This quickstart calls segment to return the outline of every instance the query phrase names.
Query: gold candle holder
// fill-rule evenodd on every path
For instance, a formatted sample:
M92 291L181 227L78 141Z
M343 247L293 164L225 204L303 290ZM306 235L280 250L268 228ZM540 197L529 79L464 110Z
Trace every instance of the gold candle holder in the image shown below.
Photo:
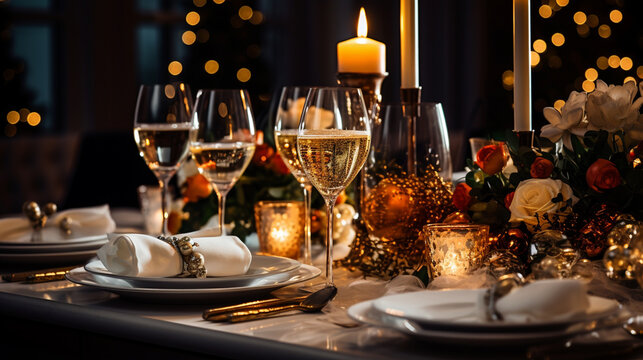
M442 275L464 275L480 267L490 248L488 239L489 225L463 224L450 224L438 223L436 224L429 224L424 227L423 232L424 240L426 244L426 256L432 278Z
M305 211L303 202L297 201L260 201L255 206L255 219L260 248L260 252L266 254L291 258L297 260L299 259L304 239L304 215Z

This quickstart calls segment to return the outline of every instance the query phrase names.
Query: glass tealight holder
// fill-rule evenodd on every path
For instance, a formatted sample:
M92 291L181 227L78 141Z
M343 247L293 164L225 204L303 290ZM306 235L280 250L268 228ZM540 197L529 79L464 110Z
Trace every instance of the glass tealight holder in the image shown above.
M297 260L300 258L302 245L304 240L304 204L300 201L261 201L255 204L255 219L260 248L260 252L264 254L286 257Z
M449 224L437 223L426 225L423 229L423 235L426 246L426 257L433 277L444 275L464 275L480 267L490 248L488 236L489 228L487 225L466 224Z

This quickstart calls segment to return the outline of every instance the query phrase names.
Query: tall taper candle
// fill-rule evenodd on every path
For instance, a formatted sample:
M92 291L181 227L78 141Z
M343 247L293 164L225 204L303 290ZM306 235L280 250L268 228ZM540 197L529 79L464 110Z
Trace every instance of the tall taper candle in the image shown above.
M531 130L531 56L530 46L531 42L530 31L530 0L513 0L514 54L514 131L527 131Z
M401 47L401 88L419 88L418 49L418 31L417 27L418 21L418 0L400 0L400 25Z

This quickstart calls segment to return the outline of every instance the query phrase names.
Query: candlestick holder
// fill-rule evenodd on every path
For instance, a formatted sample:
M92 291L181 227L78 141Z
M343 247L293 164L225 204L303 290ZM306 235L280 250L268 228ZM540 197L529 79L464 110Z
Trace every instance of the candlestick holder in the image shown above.
M404 117L408 123L407 144L408 155L407 164L407 171L409 175L412 174L417 175L416 168L417 170L417 161L416 157L417 151L416 133L417 123L417 119L419 115L419 111L418 107L421 102L421 87L415 88L404 88L400 89L400 96Z
M514 134L517 136L518 140L518 146L521 147L529 147L529 148L533 147L534 135L534 130L520 130L522 131L513 130Z

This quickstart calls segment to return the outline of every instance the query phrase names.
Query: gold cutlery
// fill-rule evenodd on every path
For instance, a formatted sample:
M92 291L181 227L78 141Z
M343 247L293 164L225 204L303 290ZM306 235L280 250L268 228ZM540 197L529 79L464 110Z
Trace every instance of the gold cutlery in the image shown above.
M259 300L233 305L209 309L205 310L202 316L204 320L210 320L210 318L217 315L239 311L243 311L262 308L263 307L269 307L297 304L304 300L308 295L307 295L284 299L278 298Z
M253 320L264 319L274 315L294 310L299 310L305 312L318 312L334 298L338 289L334 286L328 286L305 297L298 302L291 298L288 303L280 305L265 305L262 307L257 307L241 310L218 313L207 317L207 320L215 322L230 322L234 323ZM203 318L206 318L205 313Z
M52 281L64 280L66 273L75 268L79 265L73 265L75 266L70 266L40 270L12 273L2 274L2 280L9 282L15 282L38 283Z

